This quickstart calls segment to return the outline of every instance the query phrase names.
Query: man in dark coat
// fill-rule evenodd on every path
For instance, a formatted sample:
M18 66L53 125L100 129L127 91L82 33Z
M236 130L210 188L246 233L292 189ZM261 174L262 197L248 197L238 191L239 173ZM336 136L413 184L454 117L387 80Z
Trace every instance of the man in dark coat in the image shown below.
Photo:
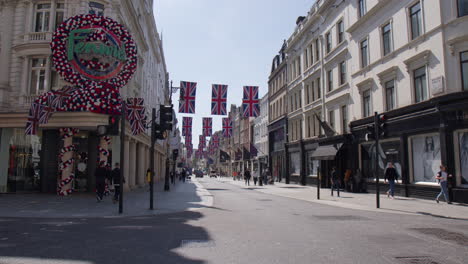
M119 199L121 191L120 180L121 176L120 165L119 163L115 163L115 168L112 170L111 175L112 180L114 185L115 190L113 200L114 204L115 203L120 200ZM125 183L125 177L123 180L123 183Z
M96 197L98 202L102 201L105 189L105 184L106 178L110 177L108 175L109 171L106 167L106 162L102 161L101 161L98 168L97 168L95 172L96 182L96 191L97 197Z
M247 170L249 169L245 170L244 175L245 180L245 184L249 186L250 185L250 181L251 175L249 170Z
M333 167L331 173L331 196L333 196L333 193L336 188L337 192L337 196L340 197L340 184L341 182L339 177L336 171L336 167Z

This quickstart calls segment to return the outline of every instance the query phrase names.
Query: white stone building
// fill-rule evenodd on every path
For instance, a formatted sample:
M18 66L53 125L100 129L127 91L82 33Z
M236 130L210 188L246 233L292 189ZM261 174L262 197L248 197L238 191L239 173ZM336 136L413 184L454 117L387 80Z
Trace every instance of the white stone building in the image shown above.
M269 112L268 113L269 108L268 93L260 99L260 115L253 120L254 125L253 138L253 143L257 151L257 158L253 161L257 163L257 171L261 174L264 169L268 167L268 126L269 122L268 118ZM255 170L256 165L253 169ZM263 164L260 166L259 164Z
M96 125L107 125L108 116L87 112L55 113L46 125L41 125L37 136L24 136L24 131L28 109L36 96L50 90L59 89L67 84L59 76L52 66L50 44L53 31L59 23L74 15L92 13L110 17L125 26L132 35L138 47L138 68L133 78L121 91L122 97L144 97L148 115L151 115L150 107L166 103L168 98L167 72L162 44L154 19L152 0L48 0L42 1L28 0L0 0L0 160L0 192L31 191L55 192L57 168L56 153L59 147L58 129L62 127L72 127L79 128L80 132L73 140L82 147L77 161L87 165L80 170L82 186L75 186L75 190L94 191L94 173L98 138L96 134ZM124 174L127 180L126 187L132 188L146 184L144 176L149 164L149 150L150 140L149 131L134 137L127 126L127 137L125 143L125 166ZM156 176L162 178L165 170L165 141L158 141L155 148ZM120 158L120 146L118 137L113 137L111 151L112 163L118 162Z

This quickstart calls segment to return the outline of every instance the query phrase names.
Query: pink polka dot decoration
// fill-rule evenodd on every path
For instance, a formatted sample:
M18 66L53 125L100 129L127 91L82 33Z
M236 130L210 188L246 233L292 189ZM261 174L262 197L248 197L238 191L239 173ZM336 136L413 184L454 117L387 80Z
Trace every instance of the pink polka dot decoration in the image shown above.
M106 17L89 14L73 16L62 23L53 34L52 41L50 45L52 52L52 58L54 66L58 73L67 81L81 88L86 89L101 87L105 85L109 85L117 89L119 89L126 85L135 73L137 66L137 47L129 32L120 24L110 18ZM112 54L120 59L112 65L107 62L99 62L94 58L87 61L75 54L76 50L86 51L89 54L95 52L100 54L98 57L106 56L110 58ZM90 29L86 33L74 31L75 38L71 45L75 48L70 48L69 45L70 36L73 31L78 29L85 30ZM119 54L119 49L124 50L125 54ZM112 67L106 73L106 69ZM79 41L75 43L78 38Z

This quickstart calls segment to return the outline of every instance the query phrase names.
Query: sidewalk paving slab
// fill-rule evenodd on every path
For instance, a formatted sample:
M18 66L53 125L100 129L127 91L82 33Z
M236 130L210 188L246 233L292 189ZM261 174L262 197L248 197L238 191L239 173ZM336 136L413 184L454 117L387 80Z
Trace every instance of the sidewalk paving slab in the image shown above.
M144 216L195 210L202 208L213 206L213 196L195 179L184 182L177 182L175 185L171 184L168 192L163 191L164 183L161 182L154 185L154 210L149 210L150 198L149 186L147 185L124 193L123 214L118 214L119 204L112 202L113 193L105 197L103 201L98 202L94 193L74 193L69 196L58 196L54 194L44 194L40 193L30 194L4 194L0 195L0 217L64 218L82 218L113 217Z
M449 204L442 201L438 204L435 200L421 199L410 197L411 198L395 196L395 199L391 199L385 194L387 190L381 190L380 201L380 208L376 208L376 193L356 193L340 191L340 197L335 196L331 196L331 190L328 188L320 188L320 200L317 199L317 190L316 186L303 186L295 184L288 184L275 182L273 185L254 186L251 181L251 186L245 186L244 181L235 181L230 178L220 178L219 180L223 182L249 188L264 193L302 200L317 203L345 208L370 211L402 214L425 215L436 217L465 220L468 220L468 205L455 203Z

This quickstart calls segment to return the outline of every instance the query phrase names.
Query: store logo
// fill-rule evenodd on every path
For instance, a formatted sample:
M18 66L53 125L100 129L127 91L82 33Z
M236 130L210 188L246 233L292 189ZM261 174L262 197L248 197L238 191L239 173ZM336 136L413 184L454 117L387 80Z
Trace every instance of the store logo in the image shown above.
M125 44L122 44L117 37L110 32L100 27L93 27L91 28L84 28L76 29L71 31L67 41L67 59L79 73L91 79L98 80L103 80L112 78L118 74L127 59L125 48Z

